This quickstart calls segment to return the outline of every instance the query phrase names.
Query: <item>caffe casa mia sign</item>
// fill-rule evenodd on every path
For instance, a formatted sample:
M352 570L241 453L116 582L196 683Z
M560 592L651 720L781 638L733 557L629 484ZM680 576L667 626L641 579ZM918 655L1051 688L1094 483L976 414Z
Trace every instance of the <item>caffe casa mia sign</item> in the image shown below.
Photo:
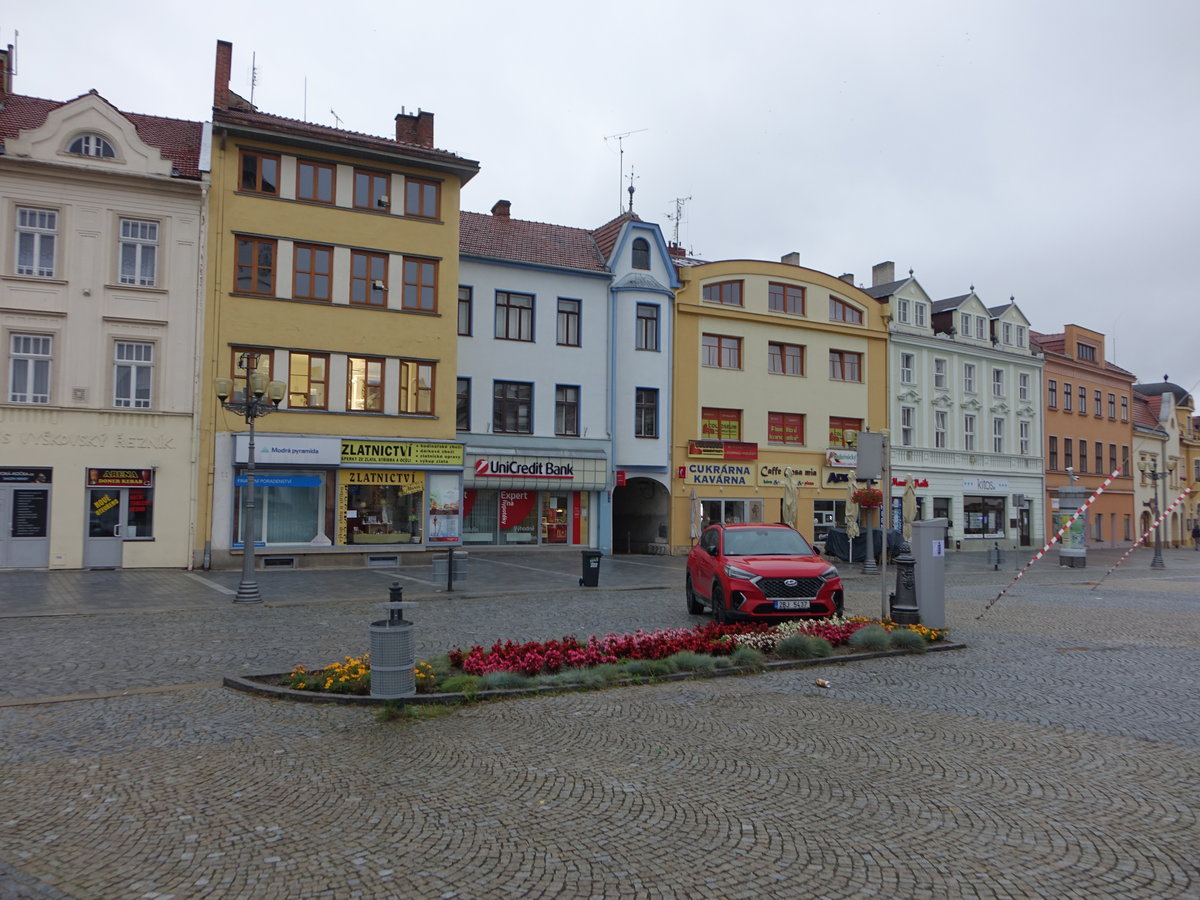
M575 476L573 463L560 463L547 459L535 460L521 459L497 459L484 457L476 461L474 471L476 477L493 477L510 478L515 477L571 480Z

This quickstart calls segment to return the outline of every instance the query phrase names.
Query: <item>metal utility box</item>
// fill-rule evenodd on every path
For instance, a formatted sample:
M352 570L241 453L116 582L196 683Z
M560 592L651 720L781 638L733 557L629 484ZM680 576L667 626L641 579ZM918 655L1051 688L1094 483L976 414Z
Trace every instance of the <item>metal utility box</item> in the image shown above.
M945 536L948 520L944 518L937 518L912 522L912 554L914 558L915 589L921 624L931 628L945 628L945 557L946 547Z

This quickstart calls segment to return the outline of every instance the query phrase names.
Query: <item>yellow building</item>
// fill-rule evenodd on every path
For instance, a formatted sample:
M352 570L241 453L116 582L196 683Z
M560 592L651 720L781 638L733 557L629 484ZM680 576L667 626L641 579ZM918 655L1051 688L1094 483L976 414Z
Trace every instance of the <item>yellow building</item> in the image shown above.
M218 41L215 72L201 442L197 563L225 568L239 564L242 545L241 492L248 455L247 421L218 403L213 379L232 378L232 401L244 400L248 369L287 385L277 412L255 423L255 534L266 564L283 566L351 564L397 560L400 553L456 540L463 450L454 439L460 187L478 171L478 163L434 147L432 112L395 116L396 138L375 137L262 113L229 89L232 45Z
M671 508L670 543L674 552L687 552L701 528L714 521L782 521L784 484L790 472L798 487L797 518L792 524L814 541L844 519L847 482L855 467L854 437L862 429L880 430L887 426L887 333L882 304L852 284L852 276L836 277L797 265L793 253L780 262L733 260L680 266L681 285L675 307L672 451L675 474Z

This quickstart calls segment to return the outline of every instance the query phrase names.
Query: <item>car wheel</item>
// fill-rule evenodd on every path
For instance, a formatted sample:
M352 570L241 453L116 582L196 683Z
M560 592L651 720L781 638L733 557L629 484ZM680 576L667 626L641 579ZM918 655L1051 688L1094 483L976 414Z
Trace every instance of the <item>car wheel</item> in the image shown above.
M696 596L694 592L692 579L689 573L686 579L685 590L687 605L687 610L689 614L694 615L701 614L705 608Z
M714 584L712 590L711 601L713 620L718 624L723 624L727 622L727 618L723 594L722 590L719 584Z

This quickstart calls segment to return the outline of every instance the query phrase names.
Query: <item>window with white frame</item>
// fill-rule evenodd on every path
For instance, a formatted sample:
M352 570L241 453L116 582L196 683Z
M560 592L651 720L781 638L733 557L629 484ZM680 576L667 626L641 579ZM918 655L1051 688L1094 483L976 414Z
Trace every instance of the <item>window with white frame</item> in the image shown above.
M948 368L947 359L934 359L934 386L938 389L944 389L948 388L947 375Z
M915 411L913 407L901 406L901 446L913 446L914 440L914 415Z
M909 384L914 383L915 356L911 353L900 353L900 378L902 383Z
M114 360L114 382L113 407L146 409L151 407L154 357L154 344L146 342L119 341L115 343Z
M1030 455L1031 443L1031 423L1025 420L1019 421L1019 451L1021 456L1026 457Z
M109 141L97 134L84 134L75 138L68 147L68 152L91 157L113 159L116 155L113 147Z
M1011 323L1006 322L1002 324L1002 340L1004 344L1009 345L1013 344L1013 327Z
M1020 347L1024 347L1026 342L1026 330L1024 326L1017 325L1016 328L1016 346Z
M8 400L13 403L46 404L50 403L50 383L52 352L52 337L48 335L14 334L10 335L10 355Z
M969 393L974 393L976 389L975 380L975 374L976 368L974 364L964 363L963 368L963 390Z
M976 315L975 320L976 337L980 340L985 340L987 336L987 321L985 317Z
M51 210L17 207L16 262L15 271L17 275L51 278L55 277L57 224L58 212Z
M927 324L927 305L920 302L914 302L914 324L924 328Z
M963 419L964 441L964 449L968 451L975 451L976 427L976 416L973 414L965 414Z
M1030 377L1028 373L1019 373L1018 378L1018 395L1020 400L1027 402L1030 400Z
M942 410L938 410L934 412L934 447L940 449L945 449L947 445L947 425L948 415L946 411Z
M993 369L992 379L993 397L1004 397L1004 369Z
M993 418L993 453L1004 453L1005 420L1003 418Z
M120 219L120 267L119 280L121 284L153 287L156 283L157 259L159 228L158 222L129 219Z
M910 309L911 305L909 300L901 298L897 300L897 318L900 323L908 324L910 321Z
M973 316L968 313L964 312L960 314L960 333L966 337L971 337L972 333L972 322Z

